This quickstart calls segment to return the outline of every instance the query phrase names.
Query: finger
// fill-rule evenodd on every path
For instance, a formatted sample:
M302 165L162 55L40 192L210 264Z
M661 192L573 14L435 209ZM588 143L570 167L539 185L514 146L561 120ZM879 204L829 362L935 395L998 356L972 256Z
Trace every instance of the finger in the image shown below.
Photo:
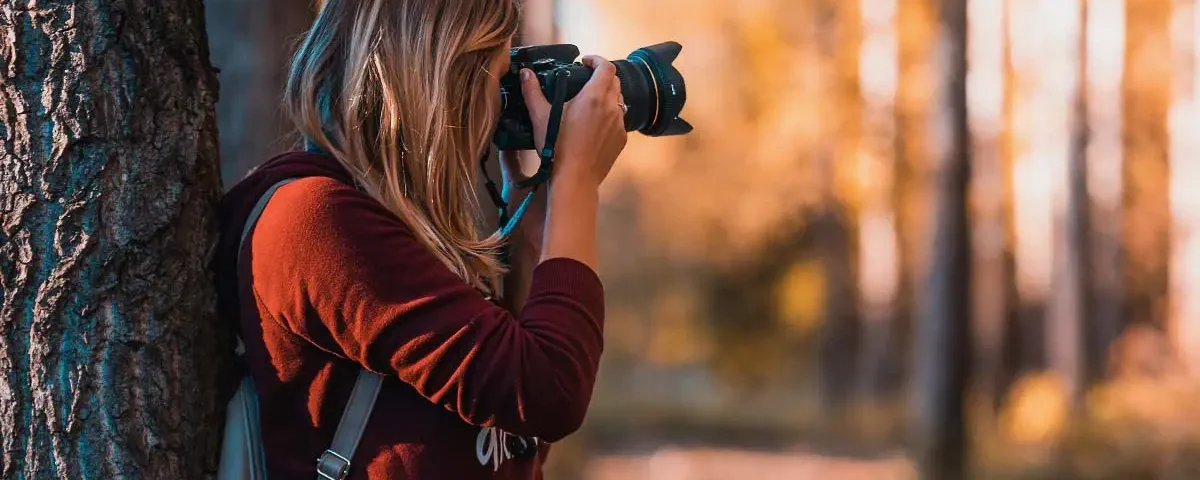
M501 151L500 158L502 165L502 173L507 181L514 181L519 182L529 178L538 168L540 164L540 159L533 151L525 150L523 151Z
M613 64L602 57L594 55L590 55L583 58L583 63L594 70L592 76L583 89L591 89L606 92L616 80L616 70Z
M609 91L609 96L619 103L624 104L623 93L619 81L613 81Z
M611 62L607 61L604 57L597 55L587 55L582 58L582 63L583 63L594 70L598 70L603 64L607 64L611 65Z
M532 117L543 117L548 114L550 107L549 103L543 92L535 74L529 69L522 69L520 73L522 93L527 107Z

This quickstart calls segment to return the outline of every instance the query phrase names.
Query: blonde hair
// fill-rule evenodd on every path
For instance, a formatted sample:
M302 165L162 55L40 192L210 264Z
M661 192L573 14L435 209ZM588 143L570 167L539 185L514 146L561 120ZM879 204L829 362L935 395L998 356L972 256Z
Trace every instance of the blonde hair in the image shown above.
M326 0L292 62L283 107L301 135L338 160L366 192L396 214L439 259L466 282L488 294L495 294L503 268L495 256L503 241L497 234L480 239L480 203L476 192L477 162L485 153L499 112L494 90L487 70L519 28L519 6L515 0Z

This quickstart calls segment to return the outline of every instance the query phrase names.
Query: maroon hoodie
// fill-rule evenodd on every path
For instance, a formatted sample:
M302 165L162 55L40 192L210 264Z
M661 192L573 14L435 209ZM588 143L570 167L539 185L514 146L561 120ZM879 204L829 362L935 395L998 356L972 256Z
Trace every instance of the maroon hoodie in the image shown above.
M316 458L329 446L360 367L387 377L352 463L350 479L539 479L549 444L523 457L506 448L516 436L554 442L577 430L587 411L603 346L603 286L588 266L570 259L545 260L534 271L530 298L517 316L488 300L445 267L394 214L355 187L350 177L332 158L318 153L293 152L271 159L227 193L220 206L221 235L215 260L221 312L243 336L246 346L245 362L260 395L262 429L269 473L272 478L314 478ZM264 211L243 251L243 268L236 267L241 229L258 198L277 181L290 178L303 178L279 189Z

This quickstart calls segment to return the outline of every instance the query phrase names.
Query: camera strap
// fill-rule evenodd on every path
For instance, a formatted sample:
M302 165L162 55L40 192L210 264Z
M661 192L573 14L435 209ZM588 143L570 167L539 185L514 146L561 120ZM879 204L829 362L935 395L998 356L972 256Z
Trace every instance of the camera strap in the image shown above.
M508 212L508 203L504 201L504 196L497 189L486 170L487 154L481 160L481 166L489 195L499 210L500 230L501 237L508 237L520 222L538 189L542 184L547 182L552 172L554 154L564 106L566 102L567 88L557 88L558 84L571 74L564 69L557 71L552 81L551 87L555 93L551 103L544 148L538 152L541 162L538 170L533 176L515 185L519 189L530 189L516 209L510 216Z

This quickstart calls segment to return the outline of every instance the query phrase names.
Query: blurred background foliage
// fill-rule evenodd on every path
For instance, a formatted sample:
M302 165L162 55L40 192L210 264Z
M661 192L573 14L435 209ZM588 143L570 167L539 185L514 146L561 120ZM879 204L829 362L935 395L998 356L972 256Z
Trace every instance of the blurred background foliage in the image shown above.
M979 478L1183 479L1200 477L1200 419L1192 412L1200 397L1200 188L1197 88L1197 0L527 0L522 44L569 42L614 60L641 46L674 39L685 46L677 65L686 76L690 96L684 115L697 129L685 138L633 137L603 191L601 274L608 292L605 358L588 421L580 433L555 446L548 474L552 479ZM252 166L292 144L277 107L287 57L317 7L302 0L206 1L213 61L221 70L220 115L224 181L230 186ZM954 470L955 459L965 459L968 470Z

